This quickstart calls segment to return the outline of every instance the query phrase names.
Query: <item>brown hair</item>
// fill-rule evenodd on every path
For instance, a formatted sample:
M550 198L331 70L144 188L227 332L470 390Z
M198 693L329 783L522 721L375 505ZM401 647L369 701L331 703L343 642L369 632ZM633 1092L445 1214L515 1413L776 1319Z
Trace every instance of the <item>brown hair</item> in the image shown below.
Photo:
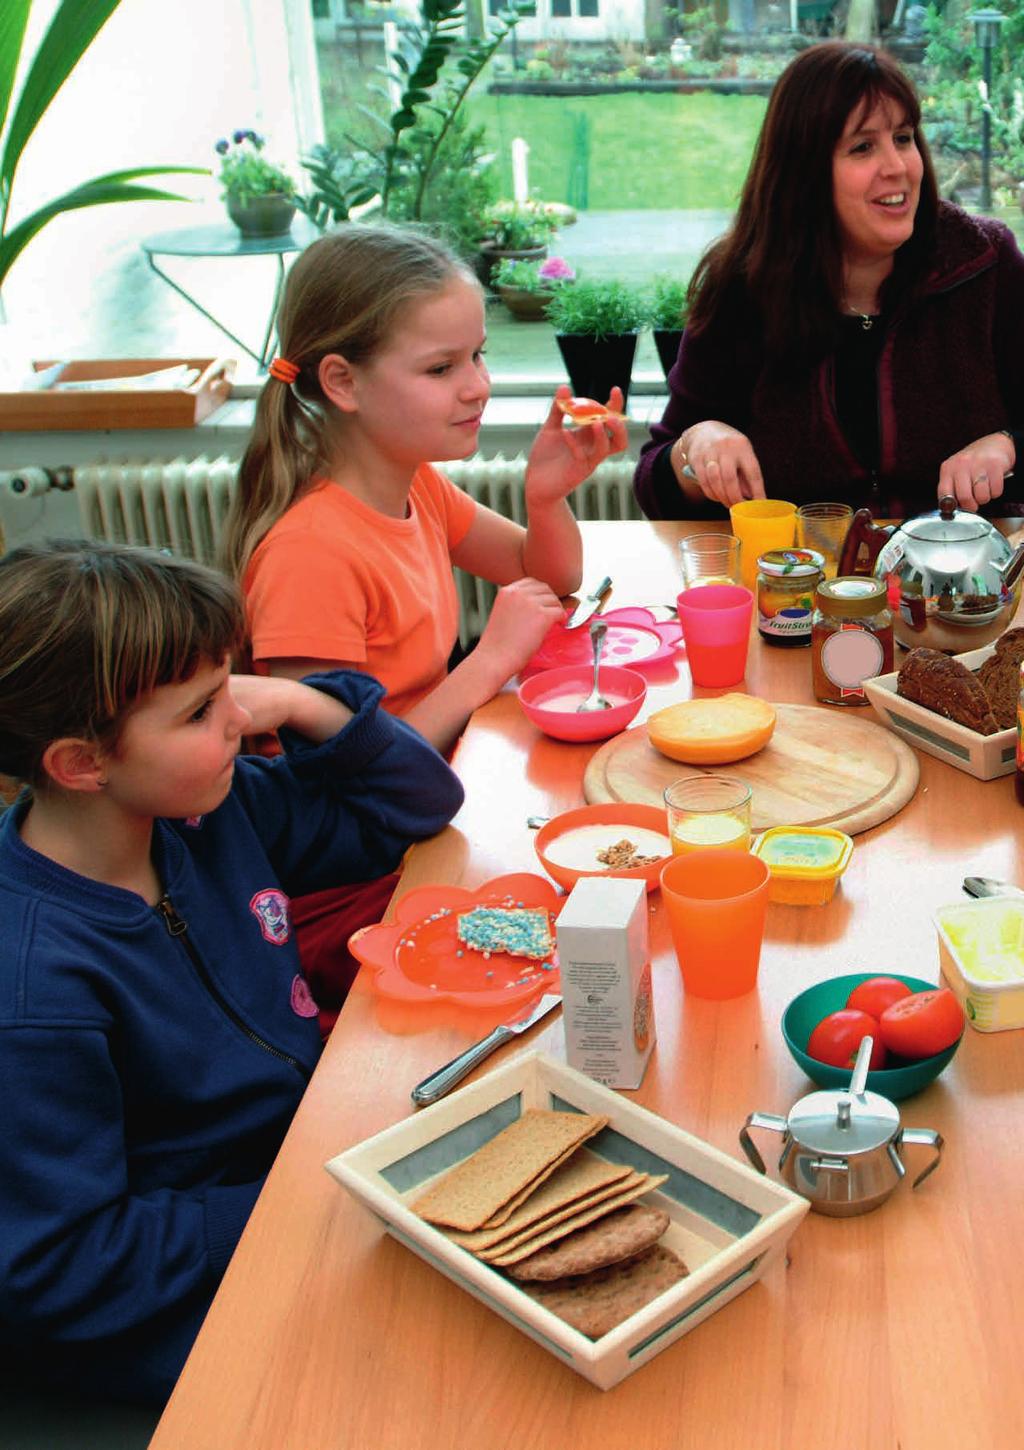
M367 362L387 340L400 313L415 299L441 291L456 277L473 277L443 243L412 229L347 223L312 243L295 262L289 274L277 319L280 355L300 370L293 385L269 378L258 400L253 434L240 465L237 487L226 522L221 554L227 571L240 583L256 545L302 491L313 474L330 466L334 411L319 386L318 369L323 357L336 352L355 364Z
M922 282L933 251L939 197L930 155L920 129L920 103L911 81L887 53L871 46L835 41L811 46L792 61L773 89L731 230L708 249L690 281L688 327L696 334L708 327L724 303L756 306L763 329L766 350L771 357L803 363L813 362L834 344L842 289L842 244L833 201L833 154L851 115L867 116L879 101L890 100L912 126L924 168L913 236L899 249L889 285L910 286Z
M212 569L153 550L77 540L59 540L19 547L0 559L0 772L38 785L43 777L42 758L48 744L65 737L82 738L114 748L130 705L160 685L187 681L204 662L218 663L239 645L243 630L243 611L236 587Z

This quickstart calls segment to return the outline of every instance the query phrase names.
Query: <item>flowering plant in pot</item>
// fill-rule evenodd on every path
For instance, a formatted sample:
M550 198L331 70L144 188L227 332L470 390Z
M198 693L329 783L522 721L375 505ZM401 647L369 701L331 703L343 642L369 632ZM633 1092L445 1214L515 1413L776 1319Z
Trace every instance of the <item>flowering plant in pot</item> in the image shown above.
M653 280L648 302L648 322L652 329L655 343L661 364L666 377L676 361L688 311L687 283L671 275L660 275Z
M244 236L276 236L288 231L296 207L294 182L285 170L264 156L265 139L252 129L234 131L230 142L223 138L216 142L214 149L221 159L219 177L228 214Z
M503 258L493 272L493 283L501 299L513 317L525 321L544 320L549 303L556 290L574 280L575 273L571 266L560 257L549 257L541 261L528 261Z
M641 290L618 280L578 279L572 286L557 289L548 306L547 314L555 328L557 341L575 394L605 401L614 385L621 388L624 401L627 397L638 333L647 320L647 303Z
M550 238L559 223L543 206L535 203L516 203L500 202L487 209L482 219L483 230L476 270L480 281L486 286L492 286L494 269L502 258L514 260L541 260L546 256Z

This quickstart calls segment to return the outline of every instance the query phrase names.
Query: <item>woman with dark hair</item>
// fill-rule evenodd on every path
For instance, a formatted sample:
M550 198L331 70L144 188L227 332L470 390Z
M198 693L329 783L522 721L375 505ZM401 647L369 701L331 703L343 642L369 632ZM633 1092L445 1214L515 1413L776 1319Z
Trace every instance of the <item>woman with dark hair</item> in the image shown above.
M670 402L641 454L634 485L642 510L651 518L712 516L742 498L836 499L887 517L906 517L935 506L936 496L952 492L962 508L975 509L999 498L1017 456L1011 426L1024 405L1024 354L1019 341L1024 308L1024 259L1006 226L940 201L912 84L888 54L870 47L830 41L801 52L780 78L770 100L733 227L706 252L691 280L689 318L677 361L669 376ZM999 513L1021 511L1000 498Z

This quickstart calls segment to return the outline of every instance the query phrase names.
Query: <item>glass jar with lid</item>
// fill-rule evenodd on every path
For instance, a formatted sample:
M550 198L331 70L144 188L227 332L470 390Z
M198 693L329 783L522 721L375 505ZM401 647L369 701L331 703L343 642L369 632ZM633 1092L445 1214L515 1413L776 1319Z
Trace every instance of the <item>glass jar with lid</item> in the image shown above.
M818 585L812 627L812 672L815 697L824 703L858 705L866 702L863 680L891 671L893 667L893 619L888 604L886 585L882 580L859 576L839 576L832 580L824 580Z
M808 549L789 548L767 551L758 558L757 591L758 629L761 638L770 644L785 647L810 646L812 633L812 617L815 606L815 591L822 578L824 561L822 554Z

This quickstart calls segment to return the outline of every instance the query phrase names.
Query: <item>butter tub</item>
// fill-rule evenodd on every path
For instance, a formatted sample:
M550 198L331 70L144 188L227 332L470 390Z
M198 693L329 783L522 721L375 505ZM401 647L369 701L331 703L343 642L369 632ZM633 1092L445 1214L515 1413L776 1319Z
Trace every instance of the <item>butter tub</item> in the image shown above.
M939 909L934 916L939 944L941 972L961 1002L969 1022L977 1031L988 1032L1024 1027L1024 896L1001 896L959 903Z
M753 845L752 853L760 857L771 873L769 900L777 904L820 905L832 900L838 881L849 861L853 846L851 836L831 828L779 826L766 830Z

